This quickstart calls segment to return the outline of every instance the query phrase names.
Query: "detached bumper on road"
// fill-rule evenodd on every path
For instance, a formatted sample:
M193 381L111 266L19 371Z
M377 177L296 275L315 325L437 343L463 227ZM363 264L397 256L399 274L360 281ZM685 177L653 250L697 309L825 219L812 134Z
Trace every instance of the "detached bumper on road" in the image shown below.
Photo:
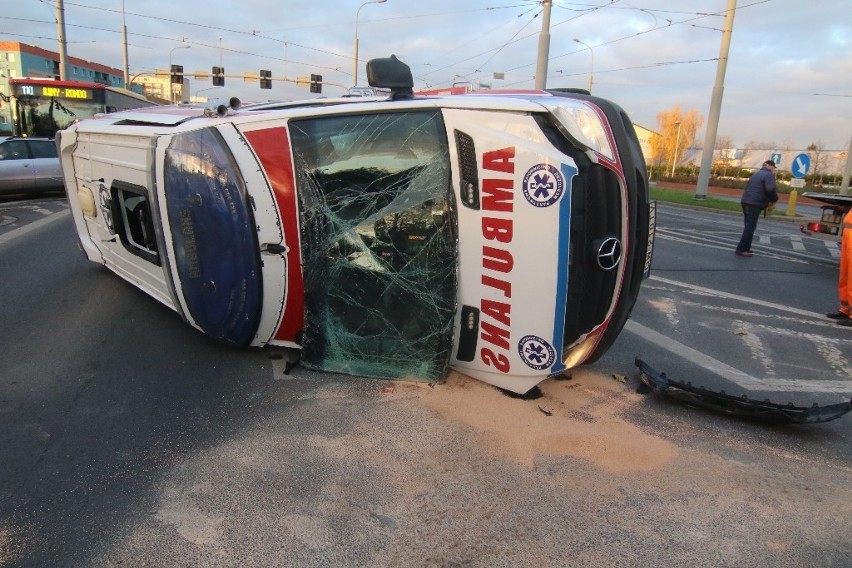
M852 401L824 406L800 407L789 404L778 404L767 400L759 401L750 399L745 395L738 397L726 394L724 391L714 392L688 382L675 381L668 378L665 373L657 371L638 358L634 361L640 372L639 377L641 384L637 392L643 393L659 392L686 403L715 411L760 421L778 424L798 424L827 422L839 418L852 410Z

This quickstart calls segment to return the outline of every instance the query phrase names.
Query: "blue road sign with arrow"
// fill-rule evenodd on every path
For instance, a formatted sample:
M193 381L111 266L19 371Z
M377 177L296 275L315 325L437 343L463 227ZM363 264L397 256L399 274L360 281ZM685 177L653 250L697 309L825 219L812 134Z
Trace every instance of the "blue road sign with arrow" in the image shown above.
M810 168L810 157L806 154L802 153L795 157L791 165L791 171L794 178L804 178L807 174Z

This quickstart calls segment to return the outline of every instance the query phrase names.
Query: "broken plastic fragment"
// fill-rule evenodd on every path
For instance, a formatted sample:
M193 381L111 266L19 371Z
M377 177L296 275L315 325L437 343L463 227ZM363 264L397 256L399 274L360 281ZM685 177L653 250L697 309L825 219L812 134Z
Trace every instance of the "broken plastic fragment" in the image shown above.
M824 406L798 407L791 404L782 404L772 403L767 399L762 402L749 399L745 396L737 397L726 394L724 390L716 392L689 384L668 379L665 374L654 369L638 358L634 361L640 371L639 375L640 385L636 392L644 394L652 392L659 392L681 401L715 411L770 423L787 424L819 423L833 420L842 416L852 410L852 401Z

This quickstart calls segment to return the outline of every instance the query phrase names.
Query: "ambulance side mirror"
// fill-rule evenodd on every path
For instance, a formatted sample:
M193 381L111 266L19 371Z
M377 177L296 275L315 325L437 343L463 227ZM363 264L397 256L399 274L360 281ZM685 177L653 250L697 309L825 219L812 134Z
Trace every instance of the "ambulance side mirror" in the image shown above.
M394 54L388 58L379 58L368 61L366 68L368 84L372 87L391 89L391 100L413 98L413 77L409 66L398 59Z

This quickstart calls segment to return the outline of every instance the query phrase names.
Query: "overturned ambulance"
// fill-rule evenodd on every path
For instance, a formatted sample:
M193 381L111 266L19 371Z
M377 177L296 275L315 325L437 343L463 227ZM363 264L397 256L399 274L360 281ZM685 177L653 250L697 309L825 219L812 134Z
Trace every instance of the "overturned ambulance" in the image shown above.
M370 86L391 89L391 97L333 98L209 109L182 105L130 111L82 121L57 134L63 174L76 229L85 254L180 314L189 324L215 340L234 346L280 346L299 349L301 365L315 369L382 378L440 379L451 368L504 389L524 393L546 377L600 357L614 341L628 317L650 263L654 216L648 197L644 160L630 120L614 103L581 92L553 91L436 97L412 95L410 70L393 56L368 63Z

